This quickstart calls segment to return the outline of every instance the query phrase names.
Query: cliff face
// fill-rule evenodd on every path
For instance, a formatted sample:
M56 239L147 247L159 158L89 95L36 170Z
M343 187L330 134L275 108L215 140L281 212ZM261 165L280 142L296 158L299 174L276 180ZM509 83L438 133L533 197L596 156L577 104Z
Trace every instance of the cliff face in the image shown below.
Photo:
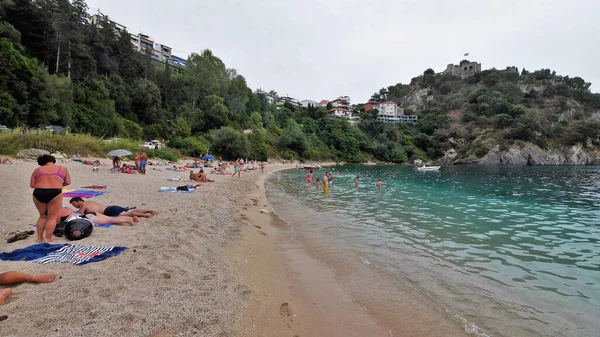
M600 165L600 156L596 153L585 149L582 145L566 146L547 151L541 149L534 145L527 145L519 148L511 148L506 151L500 151L498 145L489 151L477 164L481 165L500 166L505 165L528 166L555 165Z

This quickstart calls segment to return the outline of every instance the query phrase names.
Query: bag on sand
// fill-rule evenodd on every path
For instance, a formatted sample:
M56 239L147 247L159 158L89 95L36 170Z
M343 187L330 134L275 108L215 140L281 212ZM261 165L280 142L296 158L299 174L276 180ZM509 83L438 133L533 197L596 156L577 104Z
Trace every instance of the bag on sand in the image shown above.
M68 240L79 240L90 236L93 230L93 224L88 219L82 218L77 218L67 222L64 228L64 234Z
M63 221L57 224L53 233L54 236L61 237L64 235L64 230L67 223L66 221Z

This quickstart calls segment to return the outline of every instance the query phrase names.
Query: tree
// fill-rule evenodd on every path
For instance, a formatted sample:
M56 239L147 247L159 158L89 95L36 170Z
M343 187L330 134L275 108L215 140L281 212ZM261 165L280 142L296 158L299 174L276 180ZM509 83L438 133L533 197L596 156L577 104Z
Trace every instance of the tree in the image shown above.
M243 158L247 157L249 153L248 144L248 140L244 134L230 127L222 127L215 132L212 138L211 149L215 154L222 155L224 158L229 159Z

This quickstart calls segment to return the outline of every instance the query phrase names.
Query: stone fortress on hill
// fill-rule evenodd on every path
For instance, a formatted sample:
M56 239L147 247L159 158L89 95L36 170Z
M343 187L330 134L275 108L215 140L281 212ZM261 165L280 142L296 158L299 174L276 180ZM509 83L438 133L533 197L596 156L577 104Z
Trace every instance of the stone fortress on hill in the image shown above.
M457 65L452 64L448 64L446 70L442 73L447 74L451 74L458 77L461 77L462 79L470 77L477 73L481 72L481 63L473 62L467 60L463 60Z
M443 72L443 74L451 74L460 78L463 79L470 77L482 71L481 63L476 62L472 62L468 60L462 60L458 65L448 64L446 68ZM499 70L502 72L514 72L518 73L518 69L514 66L510 66L503 70Z

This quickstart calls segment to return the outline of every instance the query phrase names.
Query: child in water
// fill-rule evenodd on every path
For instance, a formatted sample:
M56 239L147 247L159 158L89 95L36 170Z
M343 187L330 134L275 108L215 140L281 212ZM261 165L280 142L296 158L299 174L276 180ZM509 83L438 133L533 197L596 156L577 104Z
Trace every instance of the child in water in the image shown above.
M311 170L310 170L306 178L306 181L308 185L312 184L313 175L313 171Z
M318 189L319 189L320 185L321 181L320 183L320 178L316 178L315 184L315 188Z

